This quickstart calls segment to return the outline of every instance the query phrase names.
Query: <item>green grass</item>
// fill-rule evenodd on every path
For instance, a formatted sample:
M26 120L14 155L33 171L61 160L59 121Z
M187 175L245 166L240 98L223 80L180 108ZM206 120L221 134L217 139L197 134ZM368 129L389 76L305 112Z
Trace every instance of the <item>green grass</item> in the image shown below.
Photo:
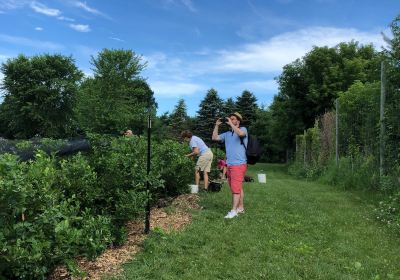
M329 186L295 179L286 174L283 166L258 164L247 172L256 179L256 174L262 170L267 173L267 184L245 183L245 202L246 214L230 220L224 220L224 216L230 209L230 194L226 185L220 193L201 193L204 209L193 211L194 221L180 233L167 234L160 230L153 231L143 245L143 249L132 262L124 265L125 275L121 279L287 279L400 279L400 238L372 219L372 204L352 194L341 191Z

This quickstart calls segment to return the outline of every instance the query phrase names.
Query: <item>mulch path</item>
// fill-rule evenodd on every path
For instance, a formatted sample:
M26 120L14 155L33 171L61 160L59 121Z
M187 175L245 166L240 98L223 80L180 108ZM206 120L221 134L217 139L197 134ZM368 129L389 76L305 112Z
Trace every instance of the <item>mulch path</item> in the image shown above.
M122 272L121 265L128 262L133 259L135 254L140 250L140 245L147 236L143 233L144 227L144 221L136 221L127 223L128 237L124 245L107 249L103 254L98 257L93 262L85 259L78 259L78 264L81 270L87 274L84 278L72 276L64 266L57 267L48 280L72 280L83 279L100 280L102 276L106 274L115 275ZM192 218L189 210L194 209L202 209L199 205L199 196L196 194L185 194L176 198L170 203L172 211L165 211L168 206L164 203L164 208L155 208L151 209L150 224L151 229L159 228L167 232L178 231L183 229L186 225L190 223Z

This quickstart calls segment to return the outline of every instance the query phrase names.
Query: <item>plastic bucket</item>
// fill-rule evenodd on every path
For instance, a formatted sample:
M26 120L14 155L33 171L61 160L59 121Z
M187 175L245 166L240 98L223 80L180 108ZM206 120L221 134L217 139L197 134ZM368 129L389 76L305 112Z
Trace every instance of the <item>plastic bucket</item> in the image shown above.
M258 174L258 182L261 183L266 183L266 174Z
M198 185L190 185L191 193L198 193L199 188Z

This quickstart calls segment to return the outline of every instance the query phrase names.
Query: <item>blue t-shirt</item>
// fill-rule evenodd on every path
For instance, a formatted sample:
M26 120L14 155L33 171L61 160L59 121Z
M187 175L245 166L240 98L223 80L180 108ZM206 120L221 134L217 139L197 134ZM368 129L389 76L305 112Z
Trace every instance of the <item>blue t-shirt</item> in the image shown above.
M192 151L196 146L199 150L199 156L203 155L209 148L208 147L201 138L198 137L193 135L191 138L189 145Z
M227 131L227 132L220 134L219 137L222 142L225 142L226 153L227 163L228 166L246 164L247 162L246 152L245 148L241 143L240 138L235 132L231 131ZM248 146L247 145L248 140L247 133L247 129L244 127L240 127L241 131L245 132L246 136L243 139L244 145Z

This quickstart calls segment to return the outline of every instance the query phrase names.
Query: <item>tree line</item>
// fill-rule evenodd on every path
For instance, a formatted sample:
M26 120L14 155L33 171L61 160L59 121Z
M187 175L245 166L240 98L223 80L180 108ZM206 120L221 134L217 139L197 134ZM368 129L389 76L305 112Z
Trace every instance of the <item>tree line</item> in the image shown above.
M149 110L155 120L154 135L160 138L177 138L183 129L192 129L196 134L206 139L210 137L216 118L225 116L234 111L239 111L244 117L243 125L249 127L251 133L257 135L263 144L266 157L269 161L284 161L294 154L296 135L313 126L317 117L333 109L335 99L347 92L356 83L375 86L380 80L380 64L384 59L388 64L388 92L398 93L399 69L399 16L392 21L391 28L393 35L388 48L380 51L376 50L372 44L362 45L355 41L341 43L333 47L316 46L302 57L284 66L280 75L275 78L280 88L269 107L261 107L257 105L257 100L252 92L245 90L235 98L221 99L216 89L210 88L201 102L195 117L188 117L186 105L183 99L179 100L173 110L156 117L157 105L154 98L154 94L147 82L140 74L146 64L141 57L130 50L115 50L105 49L91 59L93 77L87 77L77 68L72 57L46 54L29 57L21 55L2 64L1 69L4 76L2 87L4 100L0 107L0 134L9 138L30 138L36 136L43 137L64 138L87 132L106 133L119 133L125 129L132 128L136 134L142 134L146 126L146 116ZM386 117L392 120L395 125L388 128L392 136L387 140L391 143L396 143L399 119L398 108L399 99L392 94L389 99Z

